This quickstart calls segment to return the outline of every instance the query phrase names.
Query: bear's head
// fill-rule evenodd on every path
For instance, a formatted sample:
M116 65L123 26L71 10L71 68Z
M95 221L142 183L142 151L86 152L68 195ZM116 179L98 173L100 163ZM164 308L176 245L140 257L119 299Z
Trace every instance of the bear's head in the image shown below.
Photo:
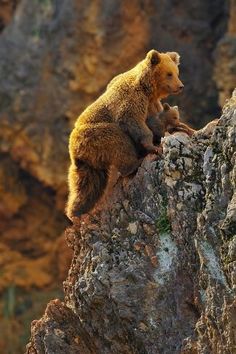
M180 57L178 53L174 52L159 53L157 50L152 50L147 53L146 59L146 65L148 66L149 76L149 82L151 85L152 91L156 97L161 99L174 94L178 94L182 91L184 87L183 83L179 80L179 69Z
M163 110L159 115L159 117L164 124L167 131L170 129L177 127L180 123L180 117L179 113L178 106L173 106L171 107L168 103L164 103L163 106Z

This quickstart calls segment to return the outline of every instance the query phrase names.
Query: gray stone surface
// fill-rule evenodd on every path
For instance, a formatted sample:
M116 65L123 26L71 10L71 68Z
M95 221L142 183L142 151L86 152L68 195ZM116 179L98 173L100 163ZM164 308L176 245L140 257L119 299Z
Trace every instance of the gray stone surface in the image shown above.
M104 203L90 215L86 216L66 232L68 243L75 251L68 277L64 284L65 294L65 305L58 302L50 303L56 312L60 310L66 319L62 324L54 314L47 311L43 318L32 325L31 341L28 346L27 353L84 353L109 354L142 353L155 354L160 353L171 354L175 353L194 354L234 354L236 347L235 331L236 323L235 292L236 288L236 248L235 244L236 232L236 206L235 202L236 184L236 92L224 108L223 114L212 135L207 137L200 135L190 138L181 132L165 138L163 158L155 162L151 156L147 157L135 176L119 181ZM70 329L64 327L67 322Z

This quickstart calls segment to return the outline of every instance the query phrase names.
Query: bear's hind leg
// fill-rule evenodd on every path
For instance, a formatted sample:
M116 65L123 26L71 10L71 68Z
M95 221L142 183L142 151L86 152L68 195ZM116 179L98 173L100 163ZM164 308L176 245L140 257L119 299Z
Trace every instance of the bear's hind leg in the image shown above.
M116 166L119 171L120 172L122 177L125 177L130 175L137 171L138 167L141 165L142 159L134 161L127 163L123 162L118 166Z
M125 177L135 172L136 172L142 161L142 159L138 159L135 149L135 148L130 139L130 138L123 133L124 135L124 139L122 144L118 147L112 163L118 170L121 173L122 177Z

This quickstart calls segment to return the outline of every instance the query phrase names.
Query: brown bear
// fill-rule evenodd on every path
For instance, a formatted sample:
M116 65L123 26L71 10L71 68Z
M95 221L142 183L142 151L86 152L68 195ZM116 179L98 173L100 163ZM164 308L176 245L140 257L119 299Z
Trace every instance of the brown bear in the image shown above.
M178 106L173 106L171 107L168 103L164 103L164 104L160 106L161 110L158 114L149 116L146 121L148 128L152 131L153 135L153 143L158 146L161 142L161 138L165 136L165 133L173 133L179 131L185 132L190 136L194 135L195 130L180 121L180 116ZM138 156L143 157L147 155L146 150L141 146L136 146Z
M151 112L157 112L160 108L160 99L164 98L171 94L178 94L183 89L183 85L178 76L179 54L174 52L160 53L155 50L151 50L142 61L137 64L134 68L114 78L103 94L80 115L70 136L69 147L71 162L68 179L69 185L69 195L66 213L68 217L79 216L91 210L102 195L107 184L109 168L113 164L123 176L127 176L136 170L140 163L134 145L140 145L145 148L147 152L159 153L159 148L153 144L153 135L146 123L147 116Z
M171 107L168 103L164 103L162 112L161 112L156 116L155 117L151 116L147 118L147 123L148 127L152 130L154 138L153 139L154 144L160 144L161 138L164 137L166 132L171 133L179 131L182 131L186 133L190 136L194 135L195 130L190 127L186 124L181 122L180 120L180 116L178 106L173 106Z

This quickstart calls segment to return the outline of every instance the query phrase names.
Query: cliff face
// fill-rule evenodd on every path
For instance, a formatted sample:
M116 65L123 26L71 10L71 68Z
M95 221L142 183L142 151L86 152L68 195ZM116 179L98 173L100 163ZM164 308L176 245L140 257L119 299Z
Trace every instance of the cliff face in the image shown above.
M148 156L135 176L119 181L107 201L90 215L83 218L80 224L66 230L67 241L74 252L73 259L67 280L64 284L65 294L64 304L57 300L50 302L42 319L33 322L31 340L26 353L149 353L196 353L233 354L236 343L235 333L236 317L235 288L236 282L235 264L236 240L236 96L236 92L224 108L223 114L211 137L198 133L191 139L181 132L165 138L163 159L154 161Z
M1 237L0 248L4 254L0 261L3 270L0 279L0 292L8 295L14 287L21 298L23 292L27 294L27 311L31 311L35 299L30 297L32 289L41 289L46 293L49 287L57 286L66 277L70 252L65 244L62 234L67 224L64 215L64 208L67 192L66 184L68 161L67 143L69 134L76 118L82 110L100 94L113 76L135 65L151 47L161 51L172 50L180 51L181 59L181 76L185 84L185 91L180 96L169 99L170 103L179 104L183 118L198 126L203 126L206 121L217 116L219 112L217 87L224 92L224 98L229 97L233 87L233 69L224 58L233 62L234 58L233 52L223 45L223 51L214 56L214 52L220 39L230 36L230 49L235 40L234 13L235 1L231 1L230 6L223 0L197 0L193 2L170 0L166 1L147 0L121 1L51 0L0 0L0 190L1 194L0 207L0 229ZM0 352L9 341L4 334L0 341ZM13 315L20 324L23 320L17 316L22 310L15 309ZM0 300L0 309L7 305ZM227 81L224 80L225 71L227 71Z

